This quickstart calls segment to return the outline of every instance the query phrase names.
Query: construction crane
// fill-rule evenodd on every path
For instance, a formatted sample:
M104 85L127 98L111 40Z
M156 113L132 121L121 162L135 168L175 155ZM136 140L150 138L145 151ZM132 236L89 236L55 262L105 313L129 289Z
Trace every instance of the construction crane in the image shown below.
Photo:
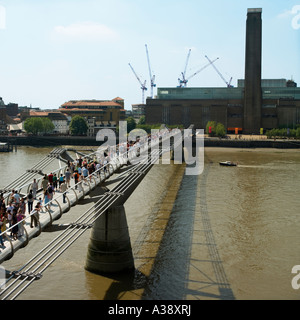
M219 75L221 78L225 83L228 88L233 87L231 84L232 78L232 76L228 83L221 73L216 67L210 59L206 56L205 56L210 63L211 61L211 63L213 67Z
M154 81L155 81L155 75L152 76L151 68L150 63L149 55L148 51L147 44L145 44L147 57L149 70L150 79L151 87L151 98L153 98L153 88L157 86L156 85Z
M146 86L146 79L143 84L133 68L129 62L129 65L134 74L139 82L141 86L142 92L142 104L144 104L144 93L147 89Z
M219 59L220 58L218 58L214 59L213 61L211 61L200 69L186 79L186 83L185 84L193 77L195 76L206 68L210 65L214 63L215 61Z
M179 87L185 87L187 83L187 81L185 77L188 64L190 56L191 50L190 48L189 50L186 61L184 72L181 73L182 77L182 79L178 78L179 83Z

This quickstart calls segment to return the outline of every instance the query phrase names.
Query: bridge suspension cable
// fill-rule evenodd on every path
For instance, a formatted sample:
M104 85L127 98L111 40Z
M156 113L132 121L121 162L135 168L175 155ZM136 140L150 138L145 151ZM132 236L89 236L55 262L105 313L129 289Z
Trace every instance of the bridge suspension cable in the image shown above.
M32 258L22 267L17 272L13 272L6 282L5 287L0 293L0 296L6 295L1 300L5 300L9 298L12 300L16 299L27 287L42 276L44 271L87 230L91 227L94 222L107 210L113 206L123 201L122 197L126 197L126 193L139 179L142 180L144 174L148 172L156 161L160 158L162 154L166 150L158 149L151 153L151 161L149 157L143 162L134 166L132 169L128 170L128 174L116 187L102 195L100 199L96 202L94 206L90 208L85 212L75 222L70 224L65 230L48 244ZM25 272L21 272L26 268ZM15 291L16 293L12 296Z
M11 190L19 190L23 188L26 183L27 182L31 180L39 173L41 174L41 168L45 168L46 167L58 157L67 150L61 148L57 148L53 150L52 149L51 153L42 159L30 169L28 170L20 176L5 187L3 188L2 192L7 193L6 197L9 195Z
M97 219L111 207L120 205L124 203L146 174L162 155L165 152L170 151L171 147L164 149L160 148L149 151L149 146L145 144L147 157L143 158L142 156L145 155L145 149L141 154L142 161L127 171L127 175L117 186L110 191L104 193L96 203L79 217L75 222L70 224L66 229L48 244L33 257L22 267L17 271L11 273L5 284L5 288L0 293L0 297L4 295L3 300L9 299L14 300L31 284L42 277L43 272L59 257L87 230L92 226ZM127 151L126 155L132 154L132 151ZM175 140L172 148L176 148ZM155 146L151 142L151 148ZM130 156L127 159L133 160ZM102 167L93 174L98 172ZM26 267L27 269L23 272Z

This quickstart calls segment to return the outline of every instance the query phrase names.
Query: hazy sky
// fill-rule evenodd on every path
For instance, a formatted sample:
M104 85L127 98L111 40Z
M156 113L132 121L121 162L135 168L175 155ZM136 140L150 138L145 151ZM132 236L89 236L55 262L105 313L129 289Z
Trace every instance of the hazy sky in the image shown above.
M138 82L128 64L132 65L142 82L146 79L148 90L145 95L150 95L150 83L145 43L148 47L152 71L156 78L156 87L174 87L178 85L178 79L185 66L188 50L192 49L186 75L189 76L207 64L206 55L211 59L220 58L214 63L226 80L233 78L232 85L237 86L237 79L244 78L245 46L245 33L247 8L262 8L263 28L263 55L262 78L292 78L300 85L300 0L263 0L259 1L237 0L153 0L149 1L131 0L0 0L0 95L5 103L14 102L22 106L30 106L44 108L59 108L64 102L74 99L93 99L110 100L116 97L124 98L126 109L131 110L131 104L142 103L142 91ZM215 70L210 66L192 78L187 87L221 87L226 85Z

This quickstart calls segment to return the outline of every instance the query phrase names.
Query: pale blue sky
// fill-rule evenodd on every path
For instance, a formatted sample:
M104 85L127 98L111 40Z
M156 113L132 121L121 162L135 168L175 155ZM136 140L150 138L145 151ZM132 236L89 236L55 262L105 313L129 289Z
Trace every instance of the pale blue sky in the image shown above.
M212 59L219 58L215 65L227 80L233 77L232 84L237 86L237 79L244 78L245 44L245 32L247 8L262 8L263 28L263 55L262 78L292 78L300 85L300 0L253 0L213 0L209 1L197 0L155 0L149 1L131 0L0 0L0 37L1 41L0 62L0 95L6 103L13 102L23 105L44 108L57 108L66 101L73 99L112 99L119 96L125 100L125 107L130 110L132 104L142 103L142 91L138 82L127 63L131 63L142 81L146 80L148 89L145 95L150 95L150 83L145 46L147 44L150 56L151 68L156 78L157 87L174 87L178 85L178 79L185 66L188 50L192 49L187 72L188 77L207 63L205 55ZM208 67L189 81L188 87L221 87L226 85L212 67Z

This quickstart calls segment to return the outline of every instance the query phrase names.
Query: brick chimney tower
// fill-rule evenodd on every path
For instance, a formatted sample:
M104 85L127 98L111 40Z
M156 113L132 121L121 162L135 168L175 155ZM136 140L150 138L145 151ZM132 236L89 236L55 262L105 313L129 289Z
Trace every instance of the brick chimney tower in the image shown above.
M246 43L245 66L245 76L244 109L244 122L243 133L249 134L253 133L257 134L260 132L261 122L262 95L261 84L262 39L262 20L261 18L262 8L250 8L247 13L246 32Z

